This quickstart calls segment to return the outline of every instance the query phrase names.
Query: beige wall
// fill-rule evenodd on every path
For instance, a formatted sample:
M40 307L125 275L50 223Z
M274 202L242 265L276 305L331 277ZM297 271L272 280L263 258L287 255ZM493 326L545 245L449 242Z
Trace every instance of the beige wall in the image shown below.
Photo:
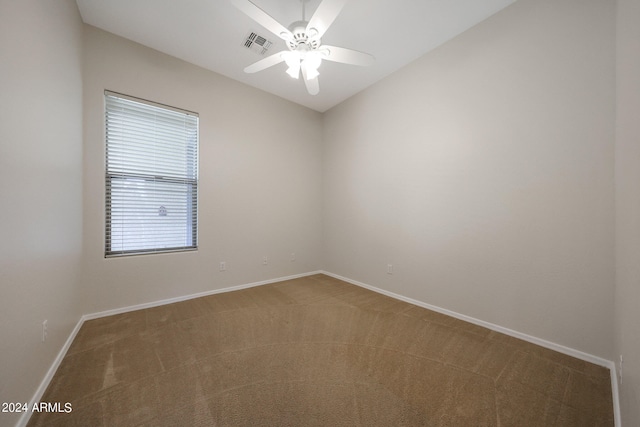
M85 257L83 283L86 289L84 313L113 309L216 289L318 270L321 266L321 135L322 118L320 114L87 25L85 31L84 81L85 141L84 166L84 239ZM106 89L198 112L200 116L199 251L192 252L104 259L104 122L103 93ZM219 261L227 262L227 272L219 272ZM262 266L262 256L268 256L269 264ZM290 260L291 252L296 254L295 263Z
M597 0L521 0L467 32L326 113L324 151L324 250L325 270L463 314L608 359L612 357L614 253L613 147L614 133L614 2ZM385 274L387 263L394 264L394 275Z
M522 0L343 104L322 115L99 30L82 24L73 0L53 2L0 0L0 293L0 401L28 401L81 315L321 269L611 360L625 355L624 379L620 388L625 426L640 420L640 340L638 332L640 231L640 155L639 138L640 10L635 0L618 0L617 63L615 56L614 2L597 0ZM104 151L102 90L109 89L199 112L201 121L199 252L104 259ZM40 343L42 320L49 320L49 339ZM18 418L0 413L0 425L11 424ZM227 261L227 272L218 272L218 262ZM394 275L386 275L386 264L394 264ZM263 255L269 256L269 266L260 265Z
M74 1L0 0L0 402L24 402L30 400L79 318L78 279L82 249L82 80L81 72L82 24ZM12 425L18 418L12 414L0 413L0 425ZM46 319L49 325L49 336L45 343L41 342L42 321Z
M618 386L620 390L623 425L634 426L640 424L640 119L640 2L633 0L618 0L617 23L618 28L617 61L617 128L616 151L616 297L615 353L614 360L619 361L619 354L624 356L622 383Z

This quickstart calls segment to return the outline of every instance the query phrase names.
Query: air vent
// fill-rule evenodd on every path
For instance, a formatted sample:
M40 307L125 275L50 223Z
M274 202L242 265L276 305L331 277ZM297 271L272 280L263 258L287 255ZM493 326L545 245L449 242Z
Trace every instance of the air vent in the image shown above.
M249 49L260 55L265 55L268 50L272 45L272 42L254 32L250 32L250 34L246 38L244 42L244 46Z

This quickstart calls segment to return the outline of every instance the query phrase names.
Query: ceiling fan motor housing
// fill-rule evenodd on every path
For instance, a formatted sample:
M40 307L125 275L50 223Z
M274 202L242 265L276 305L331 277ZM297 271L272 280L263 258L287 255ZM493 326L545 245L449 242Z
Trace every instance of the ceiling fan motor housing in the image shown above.
M293 51L300 50L301 45L305 45L307 49L304 50L317 50L321 43L321 39L313 36L318 33L312 28L310 33L307 33L307 29L308 21L297 21L288 26L293 38L288 37L287 42L288 48Z

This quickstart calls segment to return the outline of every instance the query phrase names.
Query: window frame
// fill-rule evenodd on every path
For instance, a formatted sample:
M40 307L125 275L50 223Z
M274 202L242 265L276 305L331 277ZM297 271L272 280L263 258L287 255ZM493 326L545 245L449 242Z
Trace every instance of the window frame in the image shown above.
M105 89L103 97L104 107L104 163L105 189L104 254L106 258L180 252L190 252L198 250L198 240L199 218L198 212L199 200L199 145L200 141L199 114L195 112L124 94ZM109 113L107 103L108 96L145 105L149 107L180 113L195 118L195 147L192 159L185 154L185 160L192 161L195 169L194 178L182 177L168 177L155 173L128 173L124 172L114 173L109 170L109 150L110 146L109 139ZM147 183L169 185L180 185L185 187L185 191L189 196L185 206L187 226L192 231L185 231L185 237L190 234L191 245L180 246L128 249L114 250L112 234L113 230L113 208L112 197L114 181L118 180Z

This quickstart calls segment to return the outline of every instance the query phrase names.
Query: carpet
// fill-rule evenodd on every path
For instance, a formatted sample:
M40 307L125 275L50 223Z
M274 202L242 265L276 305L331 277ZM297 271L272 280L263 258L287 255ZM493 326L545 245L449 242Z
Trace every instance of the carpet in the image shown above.
M481 327L372 292L325 275L316 275L93 320L85 322L40 401L71 403L72 412L33 413L28 426L456 426L613 426L613 410L609 370Z

